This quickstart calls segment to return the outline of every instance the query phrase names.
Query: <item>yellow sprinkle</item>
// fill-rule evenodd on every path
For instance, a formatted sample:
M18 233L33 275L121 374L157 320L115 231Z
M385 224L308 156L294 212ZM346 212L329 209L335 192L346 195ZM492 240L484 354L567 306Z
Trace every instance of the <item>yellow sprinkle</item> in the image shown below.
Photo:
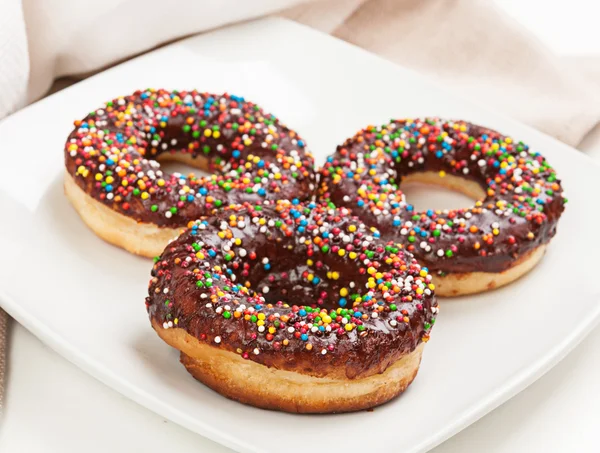
M340 294L343 298L344 297L348 295L348 292L347 288L341 288L340 290Z

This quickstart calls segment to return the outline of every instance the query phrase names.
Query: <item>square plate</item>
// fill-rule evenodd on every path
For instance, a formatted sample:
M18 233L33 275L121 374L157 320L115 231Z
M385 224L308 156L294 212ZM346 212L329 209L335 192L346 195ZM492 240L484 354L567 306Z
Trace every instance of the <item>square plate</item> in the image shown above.
M354 47L291 22L269 19L224 29L168 46L109 70L32 105L0 123L0 148L3 160L0 181L0 251L0 299L5 310L62 355L103 382L150 409L198 433L237 450L247 452L303 452L316 446L321 451L425 451L451 436L527 386L555 364L591 330L600 317L595 281L600 244L596 237L600 216L589 202L600 195L596 181L598 169L586 156L528 127L442 91L415 74ZM143 306L151 263L104 243L88 230L65 198L62 191L63 145L74 120L108 99L147 86L238 93L257 102L302 133L320 162L346 137L368 124L379 124L392 117L439 116L465 119L492 127L527 142L546 155L562 179L571 199L545 258L529 275L506 288L480 295L441 301L442 310L425 351L420 374L405 395L371 412L322 416L299 416L256 409L227 400L192 379L178 362L178 353L163 343L151 329Z

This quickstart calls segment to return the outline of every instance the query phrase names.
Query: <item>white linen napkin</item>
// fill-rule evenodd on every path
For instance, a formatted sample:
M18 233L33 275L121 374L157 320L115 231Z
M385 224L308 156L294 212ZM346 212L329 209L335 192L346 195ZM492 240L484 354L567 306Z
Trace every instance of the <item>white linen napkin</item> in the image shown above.
M246 19L277 13L348 41L400 64L417 70L453 91L510 115L572 145L576 145L600 119L600 79L592 75L600 66L587 60L584 66L573 60L565 61L553 55L513 20L495 8L492 2L480 0L324 0L308 3L301 0L181 0L169 3L156 0L107 0L91 3L79 0L0 0L0 119L26 104L45 95L56 78L67 76L82 78L107 66L177 38ZM0 308L0 409L2 405L6 316Z

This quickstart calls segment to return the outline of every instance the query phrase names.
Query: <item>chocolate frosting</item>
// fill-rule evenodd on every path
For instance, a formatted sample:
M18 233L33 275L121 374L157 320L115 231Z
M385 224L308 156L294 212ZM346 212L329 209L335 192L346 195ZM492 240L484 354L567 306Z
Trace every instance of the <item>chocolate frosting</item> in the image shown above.
M172 91L147 89L109 102L76 123L65 145L65 159L67 171L87 194L118 212L139 221L170 227L180 227L221 207L246 201L254 203L282 198L305 200L313 195L315 178L314 159L297 133L280 123L278 119L243 98L227 94L217 95L195 91ZM167 154L183 153L207 162L213 176L201 177L164 173L156 159Z
M389 365L427 340L437 312L437 304L433 292L432 278L402 246L382 239L377 231L349 214L347 210L311 203L300 204L284 201L273 203L267 201L260 205L245 204L219 211L216 215L200 220L167 247L154 266L146 302L151 319L164 328L180 328L201 341L240 354L245 358L271 367L318 376L342 375L350 379L383 372Z
M542 155L527 146L493 130L461 121L446 121L436 118L413 120L394 120L383 126L364 129L338 147L321 170L319 195L337 205L346 207L367 224L377 227L384 238L400 242L427 268L438 273L500 272L510 267L517 259L550 240L555 235L557 223L566 202L555 172ZM442 177L449 174L477 182L487 195L470 209L417 211L406 201L401 189L402 178L409 174L434 171Z

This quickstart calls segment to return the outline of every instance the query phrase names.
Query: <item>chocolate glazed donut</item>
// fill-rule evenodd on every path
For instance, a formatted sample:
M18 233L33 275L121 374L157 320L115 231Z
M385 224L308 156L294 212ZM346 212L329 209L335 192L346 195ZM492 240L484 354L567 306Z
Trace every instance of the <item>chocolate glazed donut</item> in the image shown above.
M146 302L152 325L162 339L181 351L181 361L192 375L225 396L260 407L295 412L343 412L373 407L398 395L412 382L418 370L423 346L435 321L437 309L432 278L402 246L382 239L377 230L350 216L346 209L332 209L326 205L266 201L259 205L246 204L219 211L213 216L200 220L167 247L154 266Z
M558 221L566 203L560 183L554 171L542 155L527 146L493 130L461 121L446 121L435 118L412 120L395 120L383 126L366 128L337 148L321 170L320 196L339 206L347 207L367 224L377 227L384 238L401 242L434 276L438 295L457 295L483 291L509 283L531 269L543 255L546 245L555 234ZM460 191L478 200L473 207L465 209L416 211L405 199L400 184L410 180L441 185Z
M65 189L67 195L83 219L99 236L134 253L155 257L174 236L190 222L221 207L244 201L255 203L282 198L305 200L313 195L315 178L314 161L303 140L293 131L252 103L233 95L215 95L193 91L172 91L147 89L108 102L76 124L65 145ZM208 177L163 172L156 159L181 161L214 172Z

